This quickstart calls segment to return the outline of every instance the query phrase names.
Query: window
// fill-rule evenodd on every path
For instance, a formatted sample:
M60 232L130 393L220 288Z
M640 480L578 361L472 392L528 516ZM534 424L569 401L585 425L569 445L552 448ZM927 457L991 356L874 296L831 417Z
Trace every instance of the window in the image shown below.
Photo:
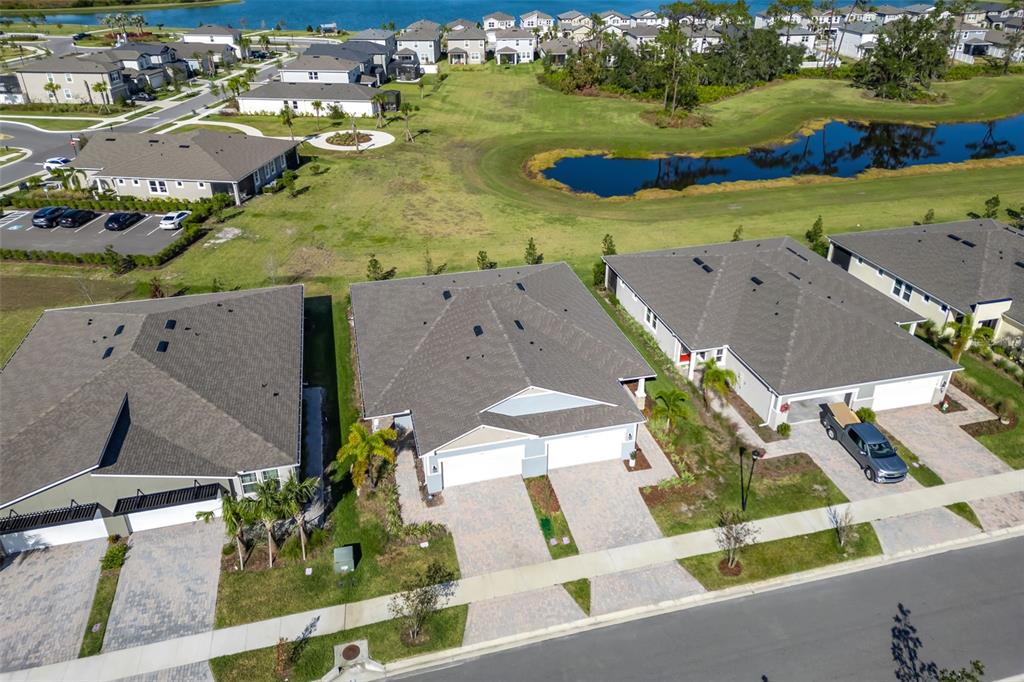
M884 277L885 274L883 269L879 268L878 270L877 268L877 275L880 277Z
M72 74L68 73L64 73L65 82L69 83L73 83L73 78Z
M53 74L51 73L47 73L46 76L48 82L51 83L55 82L55 79Z
M715 362L720 363L724 361L724 356L725 348L720 348L715 350Z
M275 480L279 480L279 473L277 469L271 469L260 472L263 481Z
M183 187L183 182L181 181L176 181L176 187Z
M169 342L162 340L158 342L156 349L157 352L164 353L166 352L169 346Z
M121 82L121 77L119 72L111 72L110 76L111 78L112 83L117 83Z
M930 301L931 300L929 295L926 294L922 296L925 303L929 303Z
M139 186L139 184L140 184L138 179L133 179L132 182L133 186Z
M257 484L257 478L255 473L242 473L240 477L242 485L242 490L244 494L251 494L255 492Z
M198 187L203 188L205 188L206 183L204 182L198 182Z
M319 80L319 73L315 71L310 71L308 72L307 73L307 78L312 81Z
M901 298L905 301L909 302L911 299L913 291L912 286L899 279L895 279L892 293L893 295Z
M123 185L125 184L125 180L122 178L118 178L117 180L117 184L119 185Z
M166 183L163 181L154 180L150 180L148 184L150 193L157 194L166 194L167 192Z
M650 308L645 308L645 321L648 326L653 330L657 331L657 317Z
M70 89L64 88L63 92L65 99L71 100L73 97L72 91Z

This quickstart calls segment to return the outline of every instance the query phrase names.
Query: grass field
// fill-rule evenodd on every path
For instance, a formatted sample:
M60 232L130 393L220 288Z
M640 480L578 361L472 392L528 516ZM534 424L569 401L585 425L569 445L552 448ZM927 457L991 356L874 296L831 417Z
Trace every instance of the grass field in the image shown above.
M14 122L25 123L41 129L53 131L76 131L83 130L94 124L98 123L103 119L97 118L63 118L58 116L42 118L33 117L5 116L0 117L0 123L9 121Z

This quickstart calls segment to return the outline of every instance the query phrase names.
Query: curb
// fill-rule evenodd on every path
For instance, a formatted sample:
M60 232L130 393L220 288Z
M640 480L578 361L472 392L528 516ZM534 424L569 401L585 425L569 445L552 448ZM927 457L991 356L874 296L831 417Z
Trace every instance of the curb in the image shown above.
M402 659L385 665L385 675L368 677L362 679L381 679L393 676L405 676L450 667L469 660L558 638L642 619L775 591L811 582L816 582L958 550L981 546L1015 537L1024 537L1024 524L1013 527L980 533L969 537L936 544L887 556L883 555L850 561L778 577L756 583L719 590L587 618L546 628L434 653Z

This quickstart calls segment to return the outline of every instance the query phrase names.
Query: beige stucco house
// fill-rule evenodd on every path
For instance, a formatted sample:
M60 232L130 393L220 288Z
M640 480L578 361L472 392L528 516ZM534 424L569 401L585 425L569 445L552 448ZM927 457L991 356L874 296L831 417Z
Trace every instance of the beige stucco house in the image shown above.
M73 54L47 57L29 62L18 68L16 72L22 92L29 102L51 102L63 104L113 103L128 96L129 86L122 73L122 64L101 53L91 54ZM98 92L93 89L99 83L103 83L107 92ZM45 88L51 82L59 87L52 93Z

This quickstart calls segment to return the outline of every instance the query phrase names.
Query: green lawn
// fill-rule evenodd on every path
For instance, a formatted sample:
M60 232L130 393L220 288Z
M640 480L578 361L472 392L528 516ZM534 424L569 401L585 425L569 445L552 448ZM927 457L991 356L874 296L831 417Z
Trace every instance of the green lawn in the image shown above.
M182 126L170 131L171 134L176 134L189 132L197 130L211 130L217 132L233 134L240 134L239 130L227 126L212 124L195 123Z
M273 569L257 571L222 571L219 586L215 621L216 627L225 627L343 603L347 603L396 592L406 577L425 568L432 561L439 561L459 573L454 545L449 535L431 540L429 548L423 549L415 543L387 543L382 521L351 493L344 496L332 513L332 529L329 541L306 561L281 559ZM343 581L333 573L332 548L350 544L359 544L361 556L354 573ZM253 554L267 551L265 546L258 546ZM304 575L307 567L313 568L311 576Z
M103 571L100 575L79 654L79 657L83 657L95 655L101 652L108 619L119 578L120 569ZM95 624L101 625L98 630L92 631Z
M35 118L5 115L0 118L0 122L8 121L26 123L44 130L55 131L76 131L83 130L103 120L99 118L90 119L80 118L66 118L62 117L58 114L54 114L52 118L48 114L46 118Z
M1001 402L1017 415L1015 428L998 433L978 436L978 440L987 448L1013 468L1018 469L1024 468L1024 387L1012 378L989 363L968 352L961 356L960 363L966 371L954 375L956 383L977 399L990 406Z
M340 122L331 121L326 115L321 116L319 120L312 116L296 116L293 120L293 124L291 130L276 116L236 115L222 115L214 114L204 118L203 121L237 123L252 126L262 131L265 135L281 137L288 137L292 135L297 138L318 134L333 130L347 131L351 129L351 119L346 119ZM359 118L357 122L357 127L363 129L375 129L375 119L369 119Z
M563 586L586 614L590 616L591 608L591 583L590 579L586 578L563 583Z
M743 569L739 576L731 577L723 575L718 568L725 554L720 552L682 559L679 563L689 572L708 590L717 590L816 568L839 562L879 555L882 551L878 540L870 524L865 523L853 526L854 535L848 542L846 548L840 550L834 531L830 530L750 546L741 551L740 559Z
M564 514L561 510L555 492L548 476L536 476L524 480L533 508L549 551L553 559L558 559L578 554L579 552ZM561 542L566 536L571 540L567 545ZM551 544L552 540L556 540L556 544Z
M398 625L394 620L311 638L299 657L290 680L297 681L317 680L328 672L334 664L334 645L361 639L369 640L369 655L374 659L384 663L403 658L461 646L468 609L467 605L445 609L436 614L425 628L429 638L424 644L411 648L402 642ZM274 673L275 649L271 647L213 659L209 663L217 682L280 682Z

